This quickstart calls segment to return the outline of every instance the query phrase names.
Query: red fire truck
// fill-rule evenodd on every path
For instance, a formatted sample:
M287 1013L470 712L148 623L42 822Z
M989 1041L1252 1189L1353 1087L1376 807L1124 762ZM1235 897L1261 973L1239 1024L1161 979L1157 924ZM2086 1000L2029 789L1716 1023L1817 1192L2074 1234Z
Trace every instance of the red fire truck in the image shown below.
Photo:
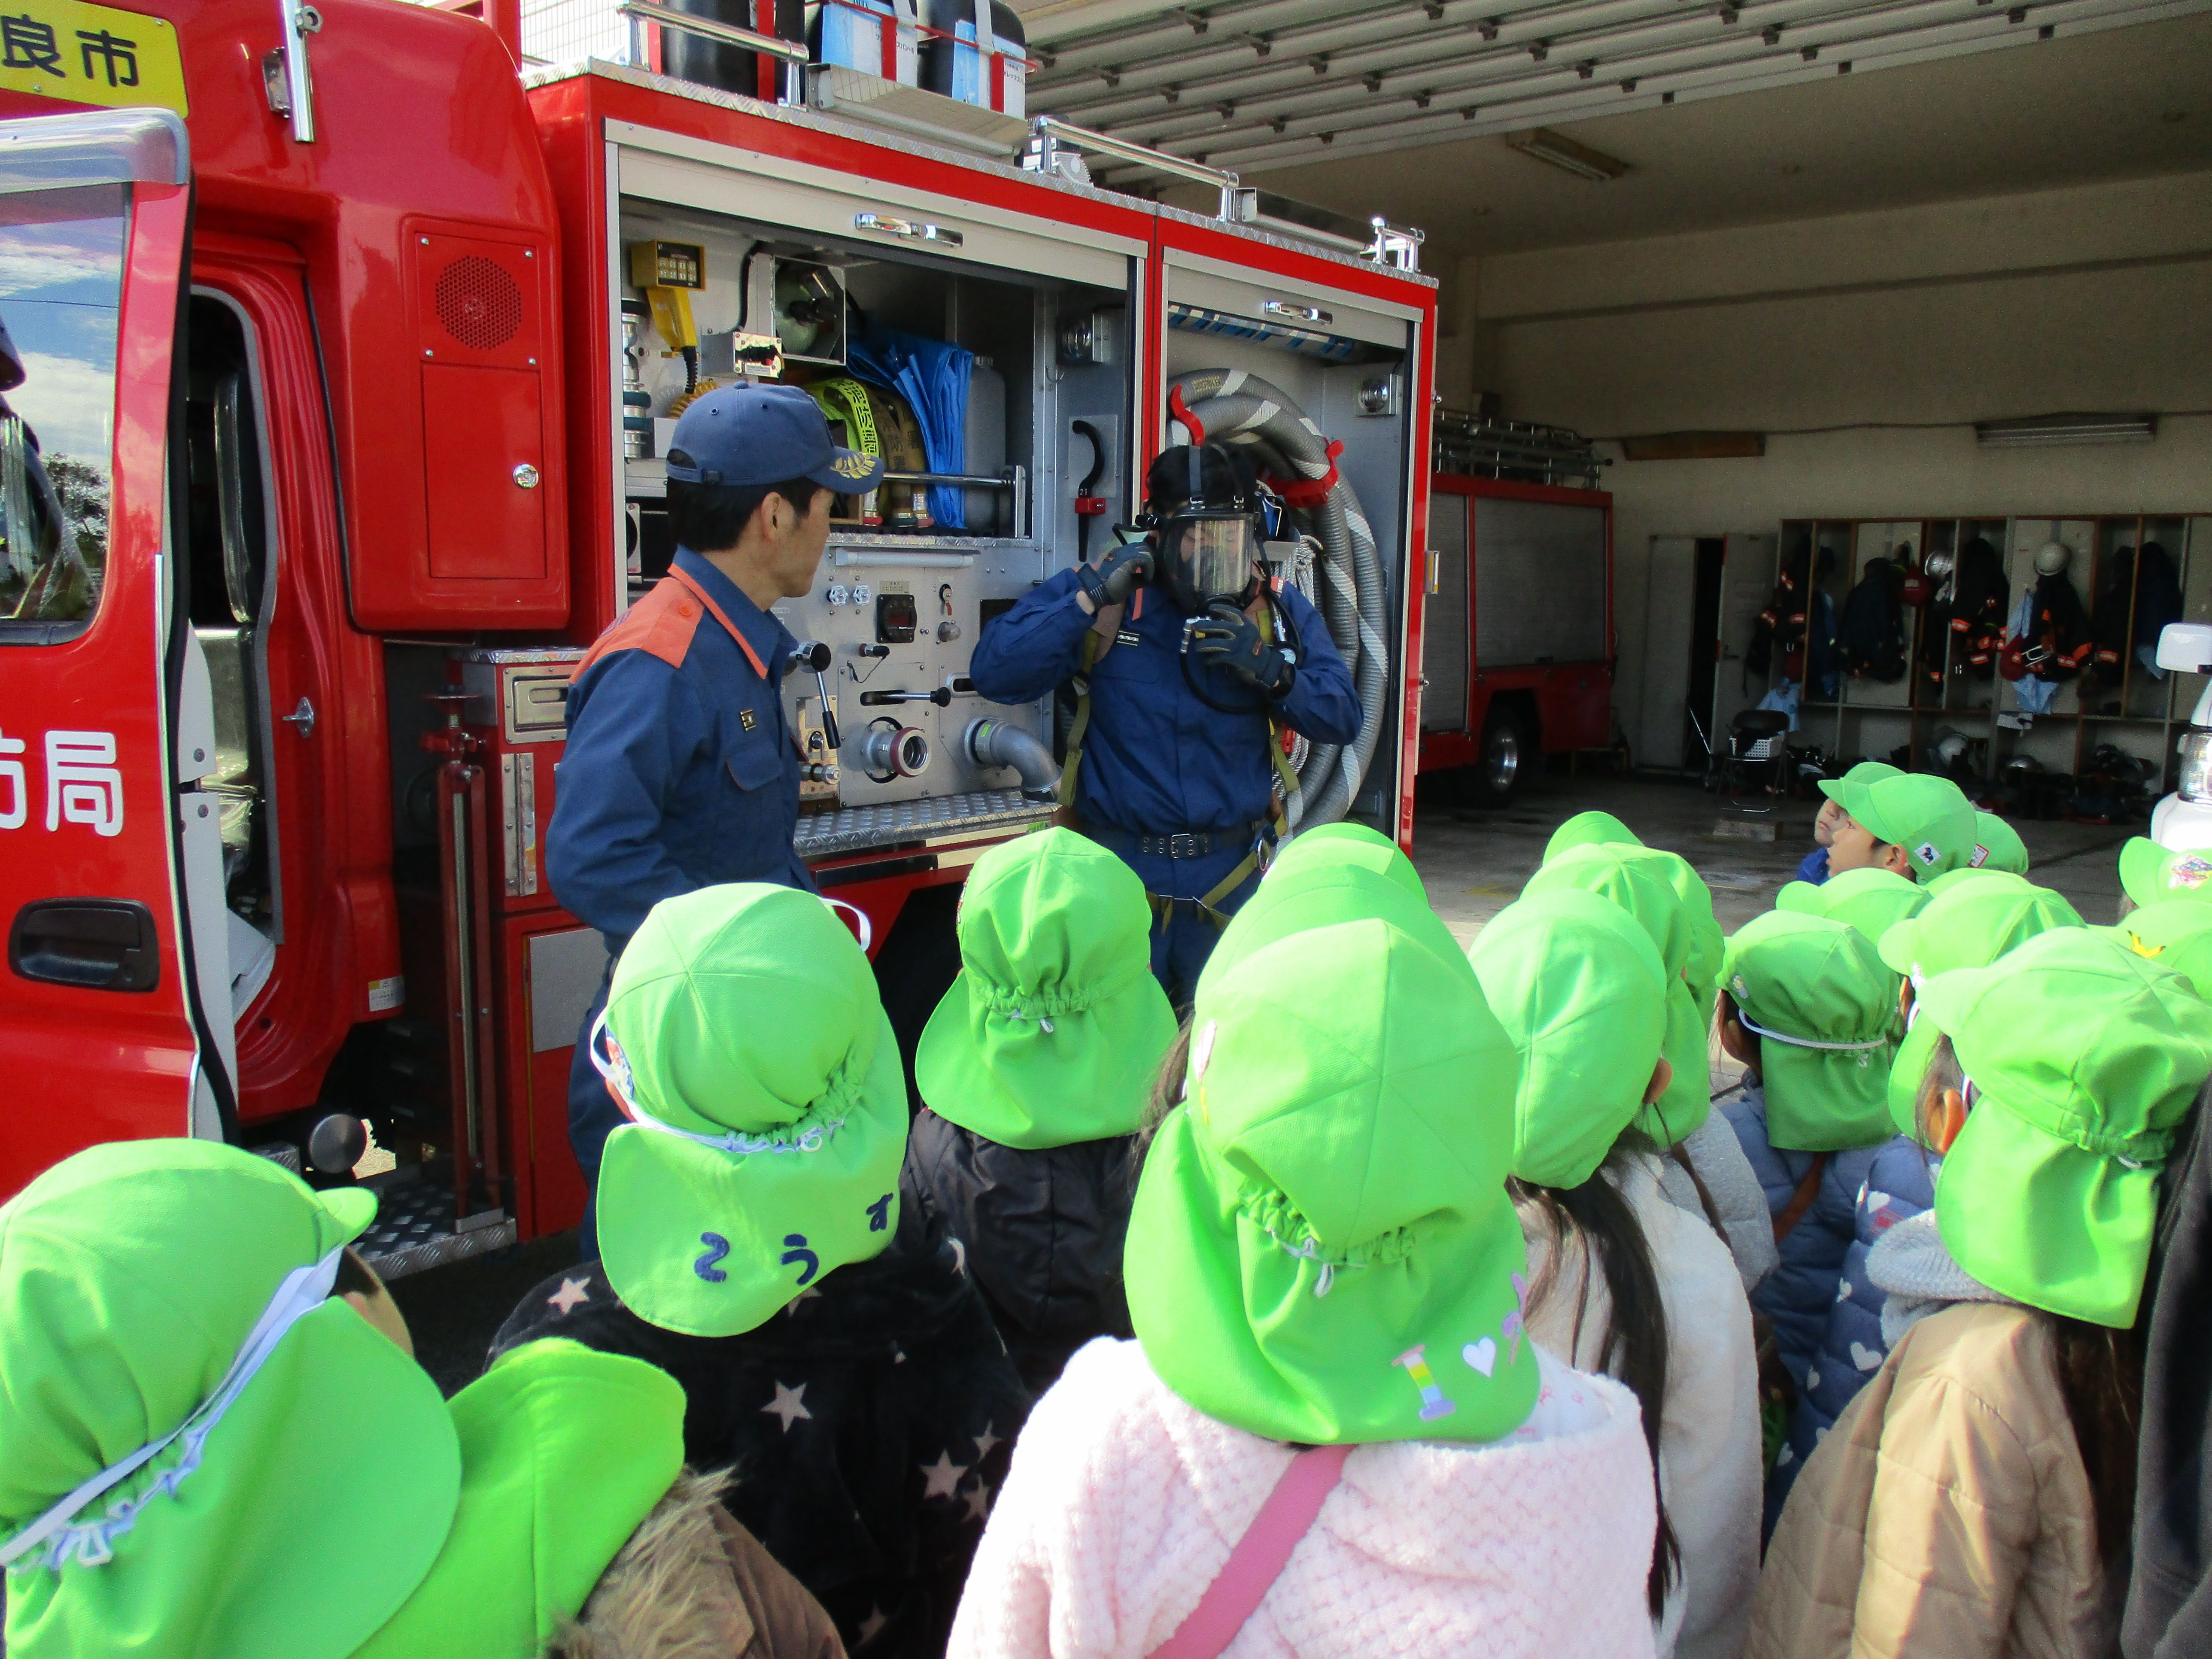
M954 966L951 897L979 852L1047 817L1060 710L983 704L966 678L968 652L996 613L1130 518L1145 459L1176 435L1170 409L1261 446L1298 507L1281 572L1314 592L1360 684L1367 727L1353 747L1298 751L1304 822L1351 813L1410 837L1427 486L1434 283L1414 270L1417 238L1378 224L1370 250L1272 223L1233 179L1072 129L939 100L961 117L935 133L907 87L872 120L866 76L809 76L790 46L638 2L630 65L593 62L519 76L513 9L479 18L380 0L155 0L130 11L78 0L22 0L0 65L0 884L9 940L0 1039L23 1088L0 1136L0 1194L88 1142L153 1133L220 1136L345 1181L367 1126L393 1156L373 1252L398 1273L568 1225L584 1198L564 1125L572 1041L605 957L543 876L568 677L581 652L668 564L661 452L674 410L705 385L749 374L793 380L893 465L874 496L842 500L815 592L779 609L808 652L785 689L811 767L797 842L827 892L866 912L887 1006L908 1043ZM1086 183L1085 154L1219 185L1219 213L1187 212ZM744 70L714 86L647 68L680 33L735 50ZM915 385L884 374L872 341L915 341Z

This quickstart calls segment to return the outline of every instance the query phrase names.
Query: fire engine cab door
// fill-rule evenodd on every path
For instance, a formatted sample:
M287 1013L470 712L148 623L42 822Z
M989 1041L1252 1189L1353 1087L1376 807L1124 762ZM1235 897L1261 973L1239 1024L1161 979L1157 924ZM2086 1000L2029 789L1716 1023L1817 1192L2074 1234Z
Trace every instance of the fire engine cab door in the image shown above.
M0 1135L0 1196L70 1152L101 1139L220 1132L234 1099L220 1045L203 1018L196 970L228 973L221 961L196 963L185 915L190 869L221 850L215 823L189 833L191 750L212 751L205 670L192 656L168 520L172 381L190 223L190 165L185 124L168 111L135 108L12 121L0 156L0 924L7 928L8 968L0 980L0 1042L15 1080Z

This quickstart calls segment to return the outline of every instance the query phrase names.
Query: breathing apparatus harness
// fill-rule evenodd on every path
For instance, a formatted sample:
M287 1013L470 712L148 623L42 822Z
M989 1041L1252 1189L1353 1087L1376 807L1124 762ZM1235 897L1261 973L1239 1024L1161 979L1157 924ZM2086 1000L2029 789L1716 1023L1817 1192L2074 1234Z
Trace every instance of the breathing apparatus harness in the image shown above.
M1146 532L1153 543L1156 577L1186 617L1178 657L1184 682L1194 696L1214 712L1238 717L1267 714L1268 754L1285 798L1299 786L1285 750L1283 727L1271 709L1275 698L1255 685L1252 702L1226 702L1209 690L1191 662L1194 640L1247 621L1252 604L1264 599L1267 622L1253 622L1294 672L1304 646L1300 630L1265 573L1260 549L1280 522L1281 502L1261 486L1232 495L1225 503L1207 499L1203 477L1204 432L1193 419L1179 414L1190 428L1185 499L1170 511L1148 511L1115 532L1127 544L1136 532ZM1085 737L1091 716L1091 673L1118 630L1120 607L1100 607L1098 622L1083 638L1080 668L1072 681L1077 703L1059 787L1060 805L1073 808ZM1224 878L1196 901L1147 893L1156 914L1165 919L1177 902L1194 904L1219 927L1229 917L1218 906L1256 870L1265 871L1282 836L1283 799L1271 799L1267 817L1252 823L1252 850ZM1139 837L1174 844L1187 836Z

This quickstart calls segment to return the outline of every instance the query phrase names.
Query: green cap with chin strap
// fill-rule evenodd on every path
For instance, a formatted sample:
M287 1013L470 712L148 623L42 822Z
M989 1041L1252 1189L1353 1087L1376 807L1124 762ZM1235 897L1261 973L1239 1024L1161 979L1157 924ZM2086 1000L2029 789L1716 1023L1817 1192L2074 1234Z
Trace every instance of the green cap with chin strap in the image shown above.
M1870 1146L1890 1137L1885 1100L1898 1020L1897 980L1862 933L1841 921L1777 909L1746 923L1729 941L1724 984L1747 1030L1759 1038L1758 1071L1765 1088L1769 1140L1778 1150L1831 1152Z
M331 1291L341 1251L374 1217L374 1197L358 1187L317 1192L271 1161L216 1142L148 1139L96 1146L46 1171L0 1212L0 1551L7 1564L5 1646L12 1659L70 1659L117 1652L345 1659L385 1623L423 1580L453 1525L462 1455L445 1405L427 1372Z
M1638 1113L1659 1060L1666 1029L1668 983L1656 949L1644 932L1620 908L1590 892L1564 890L1523 897L1487 922L1468 951L1489 1008L1511 1038L1522 1063L1511 1173L1522 1181L1564 1190L1587 1182Z
M1819 787L1880 842L1903 848L1914 880L1925 880L1969 864L1977 842L1975 810L1954 782L1927 774L1902 774L1863 784L1846 779L1822 782Z
M669 898L653 906L617 965L594 1055L628 1121L608 1138L597 1194L602 1263L612 1289L639 1317L664 1328L701 1337L735 1335L759 1326L823 1274L880 1253L894 1234L909 1109L897 1047L865 953L845 926L816 895L768 884L729 884Z
M2032 860L2020 834L2001 816L1984 811L1976 811L1977 835L1974 854L1969 861L1969 866L2026 876Z
M1201 974L1200 984L1218 978L1244 957L1290 934L1341 921L1381 916L1389 919L1472 981L1474 975L1459 945L1432 908L1410 860L1389 839L1364 826L1341 822L1297 834L1277 856L1261 884L1228 924Z
M1717 963L1719 933L1704 884L1678 855L1619 842L1600 842L1567 848L1537 870L1523 889L1522 898L1567 890L1593 893L1619 906L1638 922L1657 950L1668 982L1668 1032L1663 1049L1675 1073L1668 1088L1657 1102L1638 1112L1635 1126L1663 1148L1683 1140L1700 1126L1711 1111L1711 1088L1707 1055L1711 986L1701 993L1694 975L1709 958ZM1689 902L1683 896L1688 883L1696 884Z
M1821 916L1852 926L1877 945L1891 927L1925 908L1932 896L1929 890L1885 869L1867 867L1842 872L1820 884L1798 880L1786 884L1776 897L1776 908Z
M2212 906L2187 900L2167 900L2136 908L2114 927L2100 930L2138 956L2185 978L2200 996L2212 1001Z
M1504 1184L1511 1152L1518 1059L1468 974L1388 920L1372 917L1291 932L1199 984L1183 1102L1168 1115L1148 1153L1132 1212L1126 1270L1131 1319L1152 1369L1177 1396L1214 1419L1271 1439L1310 1444L1498 1440L1525 1421L1538 1396L1538 1363L1522 1327L1527 1252Z
M2190 850L2170 849L2140 836L2125 842L2120 854L2119 870L2124 892L2135 905L2145 906L2165 901L2212 902L2212 848Z
M679 1477L684 1462L684 1392L668 1374L646 1361L591 1350L566 1340L546 1340L510 1350L449 1402L464 1462L459 1509L440 1554L419 1589L353 1659L415 1659L447 1653L474 1659L536 1659L563 1623L579 1614L603 1572Z
M1925 908L1886 933L1879 948L1884 963L1917 988L1936 975L1963 968L1989 966L2027 940L2053 928L2081 927L2081 918L2064 896L2008 872L1984 870L1966 882L1946 877ZM1893 1065L1886 1097L1892 1121L1902 1133L1918 1136L1917 1097L1938 1033L1918 1016L1916 1010Z
M978 859L961 891L957 923L963 968L927 1023L915 1055L915 1079L923 1098L939 1116L999 1143L1027 1151L1132 1134L1143 1120L1159 1062L1176 1036L1176 1017L1149 963L1152 913L1140 880L1121 859L1072 830L1056 828L1007 841Z
M2158 1211L2160 1173L2212 1065L2212 1008L2182 980L2094 928L2057 928L2027 941L1996 964L1935 975L1921 991L1922 1018L1949 1036L1964 1078L1967 1118L1945 1155L1936 1191L1936 1225L1958 1265L1990 1288L2037 1309L2116 1328L2135 1323Z
M1691 942L1684 961L1687 981L1698 1006L1709 1014L1720 971L1725 939L1715 917L1710 888L1686 859L1664 849L1649 848L1619 818L1602 811L1590 811L1575 815L1561 825L1547 845L1543 863L1583 846L1610 845L1640 848L1650 854L1679 900Z

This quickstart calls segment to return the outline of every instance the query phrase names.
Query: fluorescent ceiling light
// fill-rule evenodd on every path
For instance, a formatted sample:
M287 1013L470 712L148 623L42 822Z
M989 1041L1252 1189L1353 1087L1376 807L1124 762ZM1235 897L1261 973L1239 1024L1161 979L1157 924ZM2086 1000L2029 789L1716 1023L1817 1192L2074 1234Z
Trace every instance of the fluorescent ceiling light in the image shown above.
M1978 446L1987 447L2022 447L2153 441L2156 433L2155 416L2076 413L1975 422Z
M1629 170L1630 164L1545 128L1535 128L1502 134L1502 142L1510 149L1534 159L1561 168L1591 182L1604 183L1618 178Z

